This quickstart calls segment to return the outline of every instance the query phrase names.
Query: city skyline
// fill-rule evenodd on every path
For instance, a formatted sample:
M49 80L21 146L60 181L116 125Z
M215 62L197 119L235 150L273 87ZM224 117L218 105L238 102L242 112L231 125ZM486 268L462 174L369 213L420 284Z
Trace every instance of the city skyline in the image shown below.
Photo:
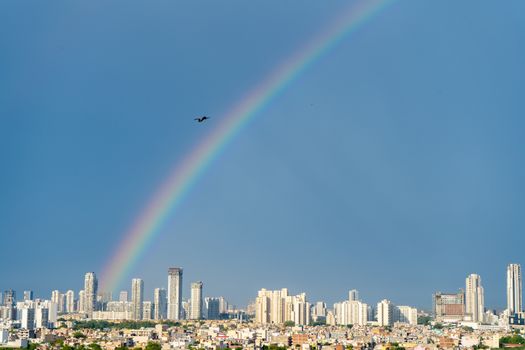
M94 299L109 297L109 300L118 301L131 301L133 308L133 318L140 318L143 311L141 306L144 301L152 302L152 313L169 320L178 320L182 311L182 306L187 300L189 304L190 316L197 320L204 315L202 309L208 294L202 292L204 282L190 282L188 290L181 288L183 284L183 268L179 267L168 267L167 283L168 287L172 283L173 293L172 298L173 310L170 315L170 307L169 288L156 286L150 287L151 293L144 293L144 280L140 278L134 278L130 280L131 285L129 289L112 292L98 290L98 279L95 272L87 272L84 277L84 289L78 290L79 300L84 305L91 305ZM492 309L503 312L504 308L485 304L485 292L481 282L481 276L477 274L469 274L466 278L464 287L457 287L463 292L464 306L464 315L470 317L474 322L482 319L484 311ZM511 303L509 299L510 291L514 289L518 301L522 291L521 264L509 263L506 270L505 299L507 309L511 315L517 312L522 312L521 302ZM76 291L69 289L62 291L55 289L50 292L50 300L59 304L58 310L70 309ZM359 290L352 288L345 292L349 301L362 301ZM308 300L313 307L317 301L335 305L340 301L340 297L333 300L328 300L322 297ZM412 303L417 308L429 312L435 309L435 300L431 300L428 305L420 305ZM15 289L8 289L15 294L5 294L1 288L3 304L6 299L11 301L16 294ZM29 294L34 300L35 296L34 289L20 291L24 301ZM437 293L453 292L453 289L447 290L436 288L429 297L433 299ZM240 308L244 308L254 301L254 298L249 298L246 304L229 301ZM200 300L198 311L193 309L194 297L194 289L199 291L195 296L196 300ZM90 308L79 304L79 308L88 314L93 313ZM156 304L165 309L164 314L155 309ZM86 299L85 290L95 291L96 298L91 297L93 292L88 293ZM38 298L47 299L45 295L36 294ZM367 302L374 302L369 297L363 299ZM395 303L408 303L407 299ZM516 305L511 312L510 305ZM159 300L164 298L165 305ZM178 313L176 304L180 304ZM512 270L516 274L510 274ZM127 296L132 295L130 300ZM210 295L221 295L212 293Z
M505 269L509 262L522 263L525 202L522 87L525 50L521 35L525 30L525 2L512 0L499 7L487 0L468 0L455 3L375 0L291 1L270 0L255 4L235 0L227 7L217 2L154 1L76 2L58 0L48 7L37 1L32 7L18 1L5 0L0 7L0 48L0 114L2 121L0 144L0 230L4 249L0 257L1 289L32 290L38 295L86 289L90 302L83 306L90 312L94 291L129 289L132 278L142 278L149 299L155 288L164 287L171 296L170 315L176 320L184 302L166 285L165 268L185 266L183 282L176 288L187 298L191 282L203 281L207 295L226 295L236 304L245 305L262 286L273 290L285 286L294 291L307 291L310 298L336 302L353 287L374 303L387 295L395 304L428 307L436 290L452 293L465 286L465 277L474 272L482 277L484 305L504 309L508 303ZM83 282L79 276L93 270L100 280ZM212 118L200 124L193 119L203 114Z
M23 301L17 301L16 291L10 289L3 292L0 308L0 321L5 325L20 324L22 329L31 330L38 328L53 328L59 320L59 316L69 314L78 319L117 321L127 320L142 321L218 320L222 318L233 318L242 321L250 318L257 325L285 325L289 323L305 326L320 324L344 326L348 325L367 326L373 325L390 327L398 323L414 326L419 324L419 315L426 317L430 315L437 322L457 324L459 322L477 327L506 327L525 324L525 316L520 305L520 293L522 287L521 264L511 263L507 267L507 294L509 306L506 310L498 311L486 306L481 276L477 274L469 274L465 280L465 289L456 294L437 292L433 294L433 309L430 314L411 305L401 305L387 298L382 299L375 304L369 304L361 298L358 289L352 289L348 291L346 300L338 301L331 307L323 300L313 302L304 291L294 295L287 287L275 290L263 288L259 290L253 302L243 307L237 307L228 303L223 297L204 297L202 281L192 282L189 299L183 297L181 288L183 267L171 267L167 269L169 292L162 288L154 288L153 300L146 300L144 293L144 280L135 277L131 281L131 300L128 301L128 291L119 291L118 300L114 300L111 293L99 291L97 274L88 271L84 276L84 290L79 291L78 297L75 301L73 289L63 293L59 290L52 290L50 299L36 297L31 290L23 291Z

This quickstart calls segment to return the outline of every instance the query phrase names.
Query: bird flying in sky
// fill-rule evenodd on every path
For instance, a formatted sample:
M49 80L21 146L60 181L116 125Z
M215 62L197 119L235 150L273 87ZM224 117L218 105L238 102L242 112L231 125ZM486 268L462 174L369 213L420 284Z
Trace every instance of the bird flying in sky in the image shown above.
M194 118L194 120L195 120L199 123L201 123L206 120L211 118L206 116L202 116L200 117Z

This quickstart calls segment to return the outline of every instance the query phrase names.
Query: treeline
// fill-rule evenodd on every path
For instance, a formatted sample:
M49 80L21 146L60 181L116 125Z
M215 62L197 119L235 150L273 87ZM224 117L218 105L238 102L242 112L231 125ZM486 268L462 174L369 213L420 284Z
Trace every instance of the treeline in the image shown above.
M513 334L512 336L501 337L500 340L500 347L504 344L520 344L525 345L525 338L517 334Z

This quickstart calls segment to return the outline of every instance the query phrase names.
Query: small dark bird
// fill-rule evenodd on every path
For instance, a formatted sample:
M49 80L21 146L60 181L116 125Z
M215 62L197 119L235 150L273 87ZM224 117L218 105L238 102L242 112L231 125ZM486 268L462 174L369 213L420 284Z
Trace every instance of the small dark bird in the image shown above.
M198 117L193 119L198 122L199 123L200 123L208 119L210 119L210 117L205 116L201 116L203 117Z

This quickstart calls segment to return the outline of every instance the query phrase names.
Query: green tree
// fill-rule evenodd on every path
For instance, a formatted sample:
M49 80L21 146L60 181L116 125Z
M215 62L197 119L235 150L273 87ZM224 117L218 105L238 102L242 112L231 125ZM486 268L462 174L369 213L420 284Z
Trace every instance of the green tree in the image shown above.
M53 340L51 343L52 346L57 346L61 347L63 345L64 341L63 339L60 338Z
M86 338L86 334L85 336L82 332L79 331L77 331L73 333L73 337L77 339L84 339Z
M284 321L284 326L287 327L291 327L295 326L295 322L293 321L286 321L285 323Z
M161 348L162 348L160 344L156 342L148 342L148 343L145 348L145 350L161 350Z
M93 350L102 350L102 348L99 344L95 343L91 343L93 344L89 344L89 348Z
M525 344L525 338L524 338L518 334L513 334L512 336L508 336L500 338L500 346L501 348L503 344Z
M433 319L429 316L418 316L417 320L417 324L422 325L429 325L432 320Z

